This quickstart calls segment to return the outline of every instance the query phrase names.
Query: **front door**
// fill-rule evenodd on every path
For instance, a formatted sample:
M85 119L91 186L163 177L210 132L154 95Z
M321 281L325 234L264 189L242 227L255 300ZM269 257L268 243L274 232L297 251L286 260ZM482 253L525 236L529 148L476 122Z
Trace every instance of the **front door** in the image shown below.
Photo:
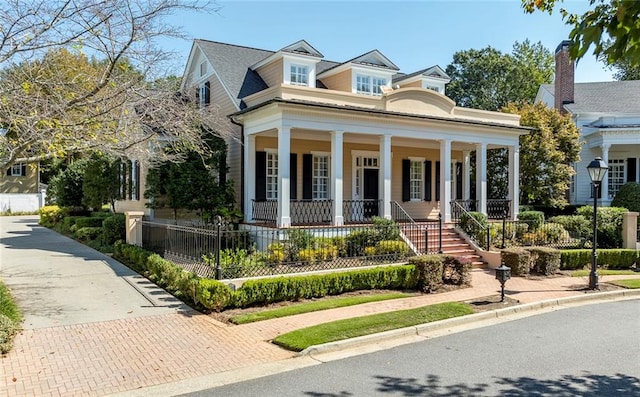
M363 197L365 201L364 204L364 217L367 219L379 215L378 203L379 193L379 169L373 168L364 168L363 173Z

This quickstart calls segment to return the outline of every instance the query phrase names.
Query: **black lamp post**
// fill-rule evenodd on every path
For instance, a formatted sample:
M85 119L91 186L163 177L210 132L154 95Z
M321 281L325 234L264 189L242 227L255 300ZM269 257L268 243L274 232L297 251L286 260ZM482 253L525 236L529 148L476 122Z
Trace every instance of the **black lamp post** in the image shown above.
M594 200L593 209L593 235L591 271L589 277L589 289L594 290L598 289L597 259L597 218L598 190L606 174L608 167L600 157L596 157L587 167L588 172L593 185L593 196Z

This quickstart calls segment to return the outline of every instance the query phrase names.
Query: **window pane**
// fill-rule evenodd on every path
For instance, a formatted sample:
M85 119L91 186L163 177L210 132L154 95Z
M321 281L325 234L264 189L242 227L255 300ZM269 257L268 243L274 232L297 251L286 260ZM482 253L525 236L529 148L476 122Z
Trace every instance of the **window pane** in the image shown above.
M617 193L621 186L625 184L625 161L622 159L611 159L608 164L609 168L608 173L608 190L609 198L612 199Z
M290 80L291 84L296 85L304 85L304 86L308 85L308 70L306 66L301 66L291 65L290 72Z
M422 184L423 172L423 161L411 161L410 166L410 199L415 200L420 200L422 197L422 190L423 182Z
M267 152L266 187L266 199L278 199L278 160L277 153L271 153Z
M329 156L313 156L313 173L312 196L313 199L320 200L329 198Z
M380 87L386 85L386 79L380 78L373 78L373 87L372 87L374 96L375 95L382 95L382 91Z

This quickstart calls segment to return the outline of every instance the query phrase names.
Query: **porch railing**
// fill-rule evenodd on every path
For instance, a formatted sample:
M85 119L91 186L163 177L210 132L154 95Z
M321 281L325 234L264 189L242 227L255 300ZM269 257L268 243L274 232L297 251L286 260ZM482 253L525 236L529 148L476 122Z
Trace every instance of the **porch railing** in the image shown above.
M257 221L263 222L271 224L275 224L277 219L277 200L262 200L260 201L252 200L252 220Z
M391 202L391 215L393 220L399 224L402 238L410 246L414 253L418 255L436 253L442 253L442 225L441 218L418 223L411 217L397 201Z
M490 219L505 219L511 217L511 200L505 199L487 199L487 217Z
M482 224L472 216L469 213L461 204L456 201L451 202L453 214L454 210L459 214L459 217L455 218L455 226L466 232L464 233L479 246L488 251L491 245L489 226Z
M460 214L462 213L461 208L469 212L476 211L478 207L478 200L453 200L451 207L453 219L459 219ZM453 203L457 203L459 205L453 205Z
M291 225L306 225L329 224L332 222L332 212L333 200L290 200ZM262 200L260 201L252 200L252 220L262 222L272 225L277 224L277 200Z
M382 202L381 200L369 199L365 199L361 200L343 200L343 220L345 224L364 223L371 222L374 216L380 216L380 210Z

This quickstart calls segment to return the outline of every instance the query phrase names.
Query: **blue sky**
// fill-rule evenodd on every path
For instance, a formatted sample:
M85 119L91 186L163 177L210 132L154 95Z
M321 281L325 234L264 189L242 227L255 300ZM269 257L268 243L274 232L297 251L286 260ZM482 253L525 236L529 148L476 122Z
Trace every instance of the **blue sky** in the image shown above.
M511 53L514 42L528 39L533 43L540 41L552 52L562 40L567 38L571 28L564 24L558 11L550 15L544 13L524 14L520 0L468 1L453 0L391 1L241 1L217 1L222 8L217 14L203 14L185 13L172 16L170 22L182 26L189 37L223 42L275 51L301 39L305 39L329 60L342 62L377 48L399 67L402 72L409 73L438 64L444 69L452 61L454 53L461 50L479 49L491 46L505 53ZM589 55L578 63L575 82L610 81L612 72ZM182 40L164 40L161 44L162 48L178 53L171 73L181 75L191 47L191 42ZM588 1L565 0L563 6L570 11L582 13L587 9Z

